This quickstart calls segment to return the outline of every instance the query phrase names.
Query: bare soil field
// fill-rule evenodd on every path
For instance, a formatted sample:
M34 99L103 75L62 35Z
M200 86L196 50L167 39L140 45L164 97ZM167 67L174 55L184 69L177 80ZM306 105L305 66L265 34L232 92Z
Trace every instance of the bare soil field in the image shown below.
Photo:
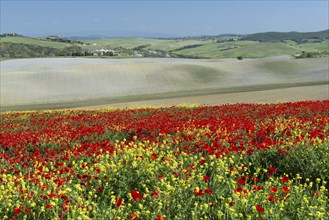
M247 103L268 103L291 102L306 100L324 100L329 99L329 85L318 85L316 86L304 86L287 88L261 91L241 92L221 94L205 95L196 96L188 97L172 98L151 100L122 102L104 105L82 107L73 109L92 109L115 108L124 108L147 107L166 107L176 105L194 104L199 105L217 105L224 104Z
M111 59L65 58L47 58L8 60L0 62L1 68L1 93L0 100L1 110L16 110L35 109L104 106L110 105L126 107L130 105L171 105L182 103L217 104L243 102L272 102L302 100L328 99L328 76L329 62L327 58L305 59L291 59L287 56L258 59L245 59L241 61L234 59L217 59L203 60L181 59Z

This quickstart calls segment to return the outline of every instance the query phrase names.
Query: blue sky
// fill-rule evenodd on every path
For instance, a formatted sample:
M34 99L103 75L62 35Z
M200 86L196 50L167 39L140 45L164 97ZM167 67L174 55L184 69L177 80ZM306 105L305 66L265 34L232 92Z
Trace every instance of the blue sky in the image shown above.
M15 32L23 35L32 36L60 35L69 36L105 35L113 36L148 35L158 35L163 34L176 36L214 35L228 33L244 34L269 31L316 31L328 29L328 10L329 4L327 0L318 1L314 0L308 1L286 1L282 0L270 1L266 0L250 1L172 1L104 1L88 1L40 0L36 1L24 0L20 1L14 0L1 0L1 33Z

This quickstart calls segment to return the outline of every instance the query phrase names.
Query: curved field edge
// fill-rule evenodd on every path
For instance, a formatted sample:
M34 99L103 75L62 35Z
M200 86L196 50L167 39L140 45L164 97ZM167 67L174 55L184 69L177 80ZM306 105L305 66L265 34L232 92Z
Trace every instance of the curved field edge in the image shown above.
M127 103L136 101L159 100L174 98L195 97L207 95L226 94L242 93L246 93L256 91L277 90L287 88L314 86L329 85L328 81L321 81L317 82L291 83L282 84L262 85L249 86L235 87L214 89L200 90L196 90L173 92L154 94L132 95L128 96L114 97L102 98L83 100L75 100L62 102L46 103L38 103L23 105L2 105L0 108L0 112L9 111L41 110L52 109L82 108L84 107L86 108L95 106L108 105L119 103ZM277 100L273 100L272 102L277 102Z

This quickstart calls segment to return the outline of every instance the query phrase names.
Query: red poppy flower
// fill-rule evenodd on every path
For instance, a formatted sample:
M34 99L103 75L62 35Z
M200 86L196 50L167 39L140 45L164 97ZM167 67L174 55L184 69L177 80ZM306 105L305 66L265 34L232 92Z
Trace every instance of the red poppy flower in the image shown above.
M204 196L204 194L202 190L203 189L199 189L199 190L195 188L194 189L194 194L197 196Z
M49 211L52 207L52 205L48 203L47 202L46 207Z
M254 185L256 186L253 186L254 191L258 191L262 189L262 186L258 185Z
M252 181L257 182L259 181L259 178L257 177L252 177Z
M282 188L282 192L286 194L290 193L290 188L287 186L283 186Z
M133 220L138 220L138 218L139 220L138 215L134 214L130 214L129 217Z
M269 188L271 192L276 193L278 192L278 188L272 186Z
M137 190L132 190L131 193L131 195L135 201L138 201L142 199L142 198L141 194L136 191Z
M246 184L246 181L244 179L240 178L238 178L237 181L239 184L244 185Z
M149 157L153 160L156 160L157 158L157 154L155 153L151 153L153 154Z
M264 208L262 206L258 205L256 205L256 210L259 212L264 212Z
M206 193L210 195L214 194L213 193L211 189L207 188L205 189L205 193Z
M277 171L276 168L275 168L271 166L269 168L270 172L275 173Z
M16 215L20 214L22 210L19 208L14 208L14 212Z
M271 194L269 194L268 197L269 201L277 202L278 200L279 199Z
M62 205L62 210L65 212L71 211L71 208L69 208L68 203Z
M281 179L282 183L288 182L289 178L285 176L284 177L283 175Z
M32 214L32 210L31 210L27 208L25 208L26 213L31 214Z
M234 189L234 193L241 192L243 189L239 186Z
M152 194L153 197L160 197L160 194L154 189L153 193Z
M158 174L158 178L161 179L165 178L164 177L162 174Z
M206 176L203 176L203 180L206 182L210 182L210 177Z
M158 215L155 217L155 220L165 220L166 218L164 216Z
M123 200L121 198L117 198L115 202L116 206L119 207L123 205Z
M232 201L228 203L230 204L228 205L232 206L236 203L233 201Z

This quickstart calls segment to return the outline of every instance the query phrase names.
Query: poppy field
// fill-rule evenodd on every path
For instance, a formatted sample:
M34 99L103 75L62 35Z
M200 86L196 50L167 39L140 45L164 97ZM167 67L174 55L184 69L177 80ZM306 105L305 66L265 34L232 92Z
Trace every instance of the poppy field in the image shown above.
M216 106L183 106L155 108L92 110L77 110L10 112L1 113L0 132L0 219L157 219L328 219L329 201L329 100L271 104L231 104Z

